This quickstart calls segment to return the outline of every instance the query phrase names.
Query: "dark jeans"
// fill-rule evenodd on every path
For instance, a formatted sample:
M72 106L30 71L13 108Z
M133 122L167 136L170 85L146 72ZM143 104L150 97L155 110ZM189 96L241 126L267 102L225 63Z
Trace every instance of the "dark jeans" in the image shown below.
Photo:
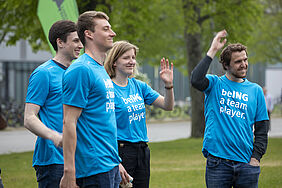
M150 151L148 147L147 143L144 142L134 143L119 141L119 156L120 156L122 160L122 164L126 170L133 178L133 187L136 188L149 188L150 172Z
M62 178L64 170L64 165L62 164L51 164L53 165L38 166L34 166L34 167L36 171L37 180L38 184L38 188L59 188L61 178Z
M207 159L206 170L206 184L208 188L231 188L232 186L235 188L257 188L258 186L258 182L260 171L260 167L258 166L251 166L250 164L246 163L231 161L224 159L218 158L211 155L209 155Z
M76 181L77 185L81 188L118 188L121 181L121 179L118 165L111 170L107 172L94 175L87 177L81 178L77 178Z

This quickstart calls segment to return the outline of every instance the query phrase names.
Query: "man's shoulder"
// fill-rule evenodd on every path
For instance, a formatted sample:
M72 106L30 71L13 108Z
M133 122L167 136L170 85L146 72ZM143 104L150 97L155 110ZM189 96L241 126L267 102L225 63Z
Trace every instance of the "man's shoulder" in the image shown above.
M215 74L206 74L206 77L220 79L218 78L222 78L224 76L219 76Z
M67 73L71 71L81 71L86 72L84 71L89 71L90 68L88 64L90 63L88 62L87 62L83 59L78 59L76 60L70 65L66 71L66 73Z
M262 87L258 84L254 82L252 82L246 79L244 83L244 84L250 88L254 89L258 89L262 90Z
M216 82L221 80L222 81L224 77L225 76L220 76L213 74L206 74L206 77L209 81Z
M51 59L43 63L36 68L34 70L32 73L32 75L37 74L48 74L50 70L54 67L54 65Z

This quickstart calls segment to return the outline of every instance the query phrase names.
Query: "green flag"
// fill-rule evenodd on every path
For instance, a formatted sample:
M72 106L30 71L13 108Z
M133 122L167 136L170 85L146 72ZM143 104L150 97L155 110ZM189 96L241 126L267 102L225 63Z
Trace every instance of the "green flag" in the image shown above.
M37 14L41 23L43 29L53 55L55 55L55 52L53 48L49 42L48 37L49 30L54 22L58 21L59 20L70 20L76 22L78 18L78 10L76 2L76 0L39 0L37 10Z

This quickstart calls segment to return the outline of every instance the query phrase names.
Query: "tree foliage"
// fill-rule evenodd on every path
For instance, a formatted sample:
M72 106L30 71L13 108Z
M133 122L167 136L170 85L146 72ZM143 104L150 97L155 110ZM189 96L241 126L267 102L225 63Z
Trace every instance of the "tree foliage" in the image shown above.
M261 1L239 0L232 1L220 0L209 1L203 0L189 0L200 12L198 16L192 5L185 10L188 18L184 23L183 10L183 3L186 1L176 0L147 0L141 1L119 0L77 0L79 11L81 13L88 10L100 10L105 12L110 15L112 25L117 34L116 40L127 40L135 44L140 47L140 58L153 63L162 56L166 56L172 58L178 66L185 65L187 55L185 50L184 31L190 33L201 32L202 48L204 52L207 49L213 33L224 28L229 32L228 38L229 42L241 42L250 46L249 50L253 53L255 62L281 62L281 2L278 0L259 0ZM34 51L41 49L47 50L48 46L39 21L36 14L37 5L38 1L30 0L0 0L1 13L0 11L0 43L4 43L7 45L15 45L18 40L23 39L28 40ZM266 46L271 50L264 51ZM264 14L260 11L264 7ZM185 29L185 23L188 27Z
M255 30L251 35L248 41L249 50L252 57L252 63L262 62L263 63L277 63L282 62L282 56L281 52L282 42L282 2L279 0L269 0L261 2L264 8L264 13L260 21L254 23Z
M190 77L191 72L203 56L207 49L214 33L225 28L229 34L227 40L232 43L239 42L246 44L248 38L255 29L253 23L261 19L262 6L253 0L248 0L240 1L242 0L233 1L217 0L213 1L199 0L182 0L183 6L185 31L184 36L186 42L187 54L188 59L187 60L188 74ZM204 121L204 97L202 93L191 87L190 92L192 104L192 137L199 137L203 136L205 126Z
M176 66L180 67L182 71L190 75L191 71L206 52L215 33L220 30L225 29L229 32L227 38L229 43L239 42L249 46L250 62L281 62L281 1L277 0L175 0L146 0L142 1L122 0L77 0L79 11L81 13L88 10L100 10L106 12L110 17L110 22L114 30L117 34L115 40L126 40L135 44L139 47L140 51L138 58L142 62L146 62L152 64L159 64L159 59L164 56L173 60ZM1 13L0 11L0 43L4 42L8 45L14 45L18 40L23 39L28 40L34 50L43 49L47 49L46 40L36 14L37 1L31 0L0 0ZM191 89L192 103L192 136L198 137L202 136L204 128L203 113L203 95L195 90Z
M1 10L0 15L1 19L0 20L0 43L4 43L8 46L11 45L15 45L18 40L23 39L28 41L34 51L41 49L47 50L49 47L41 26L40 27L40 22L36 15L37 5L37 1L31 0L23 0L25 1L17 0L0 0L0 6Z

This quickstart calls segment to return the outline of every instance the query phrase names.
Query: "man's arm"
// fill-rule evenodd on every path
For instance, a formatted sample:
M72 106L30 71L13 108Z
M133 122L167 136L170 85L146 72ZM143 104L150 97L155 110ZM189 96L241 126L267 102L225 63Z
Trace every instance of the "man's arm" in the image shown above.
M265 121L260 121L255 123L254 135L255 135L253 148L253 152L251 158L250 164L254 166L258 166L260 160L265 153L267 148L268 140L268 134L267 136L268 128L268 120L263 120Z
M211 62L214 57L218 51L219 50L224 46L227 40L222 38L226 37L227 33L225 30L221 30L223 31L218 32L214 39L213 40L209 50L208 49L207 56L201 60L199 64L195 67L191 74L191 85L200 91L204 91L208 86L209 84L209 80L204 76L206 75L209 68Z
M192 86L200 91L203 91L208 88L209 82L209 81L205 76L207 73L210 65L212 61L212 58L208 56L206 56L206 57L202 59L194 69L191 74L191 82Z
M40 106L32 103L26 103L25 107L24 118L24 126L30 131L36 135L45 139L48 139L53 141L54 145L58 146L62 146L62 134L45 126L40 120L37 116L40 109Z
M74 188L79 187L76 185L75 166L75 153L77 141L76 129L77 121L82 111L82 109L77 107L67 105L63 105L64 109L63 131L63 143L64 163L64 174L61 180L60 187L61 188Z

